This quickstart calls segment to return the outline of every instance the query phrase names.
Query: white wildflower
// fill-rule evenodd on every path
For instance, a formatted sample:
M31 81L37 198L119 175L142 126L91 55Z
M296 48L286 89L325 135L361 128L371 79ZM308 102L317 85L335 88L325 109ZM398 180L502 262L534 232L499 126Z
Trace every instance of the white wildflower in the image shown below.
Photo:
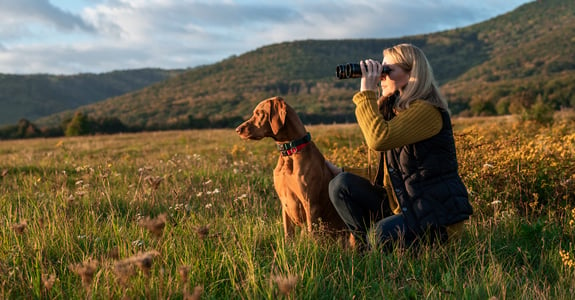
M242 199L247 198L247 194L243 194L239 196L234 199L235 202L236 200L236 202Z

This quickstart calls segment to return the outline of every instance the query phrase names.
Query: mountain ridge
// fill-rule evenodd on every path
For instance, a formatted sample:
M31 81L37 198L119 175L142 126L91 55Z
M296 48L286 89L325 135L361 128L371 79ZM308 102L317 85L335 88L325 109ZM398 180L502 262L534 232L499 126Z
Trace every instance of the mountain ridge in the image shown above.
M350 100L359 87L359 80L336 80L334 74L336 65L368 58L381 59L381 49L400 43L411 43L421 48L426 53L442 91L448 99L453 114L461 116L488 115L501 115L519 112L533 105L537 99L542 99L554 109L575 106L575 29L575 2L571 0L546 0L527 3L510 12L470 26L428 34L385 39L323 40L305 40L268 45L237 56L233 56L214 64L198 67L138 90L37 120L38 124L45 126L59 124L79 111L95 118L116 117L127 125L147 129L176 128L195 128L207 126L232 126L240 119L248 115L259 101L272 96L282 95L308 123L349 122L354 120L354 107Z
M97 74L93 73L86 73L70 75L38 74L0 74L0 125L12 124L22 119L32 120L66 110L74 109L81 106L124 94L128 92L140 89L184 71L182 70L168 70L153 68L144 68L132 70L120 70Z

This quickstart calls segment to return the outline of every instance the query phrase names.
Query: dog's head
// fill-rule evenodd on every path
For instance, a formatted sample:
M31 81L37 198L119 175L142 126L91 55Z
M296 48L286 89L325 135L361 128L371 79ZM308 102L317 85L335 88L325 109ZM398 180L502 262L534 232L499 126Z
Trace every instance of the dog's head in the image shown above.
M259 140L265 137L271 137L275 139L276 136L285 123L287 111L287 105L281 97L273 97L260 102L255 108L251 117L236 128L236 131L242 139Z

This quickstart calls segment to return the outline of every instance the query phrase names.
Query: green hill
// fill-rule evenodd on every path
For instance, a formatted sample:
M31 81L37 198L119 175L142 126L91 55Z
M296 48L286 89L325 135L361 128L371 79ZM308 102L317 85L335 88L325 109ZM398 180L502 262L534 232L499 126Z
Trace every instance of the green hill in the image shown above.
M430 34L387 39L339 40L311 40L281 43L263 47L239 56L234 56L215 64L196 68L164 81L134 92L82 107L81 111L93 117L115 116L128 125L149 128L198 127L202 124L234 125L243 117L250 114L257 102L270 96L281 95L300 113L305 122L353 121L353 106L350 99L359 86L359 80L337 80L334 75L335 65L347 62L355 62L365 58L381 59L381 49L400 43L413 43L425 51L435 71L436 77L451 104L453 115L492 115L514 113L540 99L557 109L575 106L575 2L571 0L545 0L526 4L509 13L472 26ZM74 110L39 120L39 124L57 124Z
M168 78L182 72L174 70L170 71L158 69L141 69L139 70L117 71L101 74L55 75L40 74L30 75L16 75L0 74L0 125L17 123L21 118L32 120L66 110L72 109L140 89Z

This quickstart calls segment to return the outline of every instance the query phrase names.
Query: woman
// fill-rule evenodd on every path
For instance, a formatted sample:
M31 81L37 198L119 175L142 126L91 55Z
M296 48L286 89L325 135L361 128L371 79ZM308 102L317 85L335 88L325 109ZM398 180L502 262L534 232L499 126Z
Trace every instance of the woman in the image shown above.
M331 201L351 232L356 244L364 250L367 245L367 233L373 226L377 243L390 247L392 241L398 241L403 247L417 244L422 240L433 242L436 238L442 242L448 239L450 230L459 227L472 213L467 191L459 175L455 145L447 102L440 94L427 59L420 49L410 44L401 44L384 50L382 63L372 60L361 61L362 78L360 91L352 97L356 107L356 116L368 147L381 153L378 171L373 184L366 179L328 164L337 175L330 183L329 192ZM381 98L377 98L379 82L381 86ZM390 69L382 73L384 65Z

